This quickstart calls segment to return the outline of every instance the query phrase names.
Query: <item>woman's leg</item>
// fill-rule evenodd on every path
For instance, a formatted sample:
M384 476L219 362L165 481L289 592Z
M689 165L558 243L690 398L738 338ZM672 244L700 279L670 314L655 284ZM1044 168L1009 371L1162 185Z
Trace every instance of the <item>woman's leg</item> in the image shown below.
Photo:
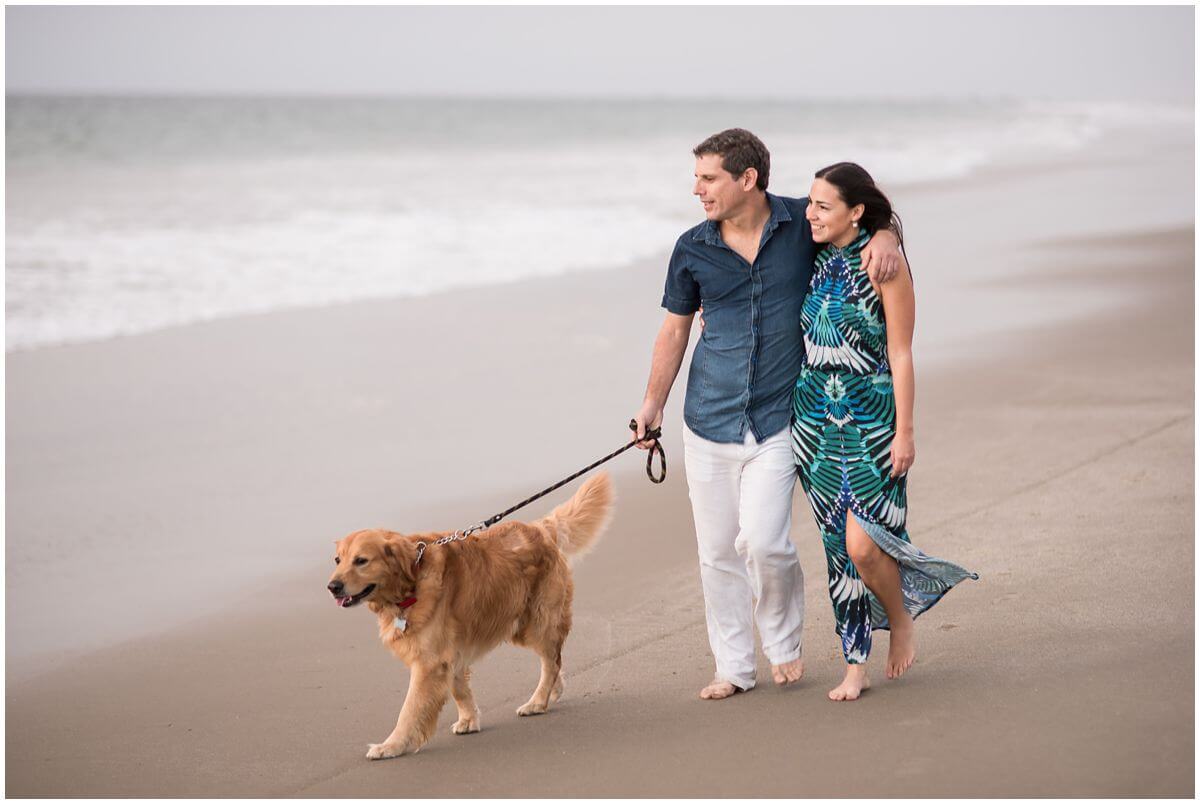
M887 678L899 678L915 661L915 635L914 622L903 604L899 567L896 561L881 550L866 532L853 514L848 512L846 527L846 541L848 554L862 580L883 606L887 615L890 632L889 652L886 670Z
M823 540L826 552L829 575L830 593L836 621L836 628L846 662L844 678L838 686L829 691L828 696L833 701L855 701L870 685L865 664L870 654L872 633L870 615L870 602L866 587L848 556L846 532L844 527L837 531L823 530Z
M845 523L848 503L841 489L844 480L842 462L838 457L844 445L834 441L831 455L823 423L793 418L793 445L798 474L821 532L827 563L828 585L836 626L846 663L846 674L842 682L827 694L834 701L856 700L870 685L865 666L871 647L871 614L869 593L848 555Z

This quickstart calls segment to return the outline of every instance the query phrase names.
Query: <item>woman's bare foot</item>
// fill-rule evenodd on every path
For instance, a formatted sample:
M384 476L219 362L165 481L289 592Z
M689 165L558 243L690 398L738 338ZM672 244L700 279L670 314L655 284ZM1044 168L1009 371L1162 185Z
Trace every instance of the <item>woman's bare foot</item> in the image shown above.
M904 623L893 624L890 630L889 650L887 662L886 674L889 679L899 678L915 662L915 629L913 620L909 616Z
M847 701L856 700L864 690L869 689L870 684L865 665L857 664L848 664L846 674L841 684L827 694L831 701Z
M731 696L743 690L729 682L717 679L714 679L714 681L700 691L699 698L706 700L720 700Z
M800 680L802 678L804 670L802 658L779 665L772 665L771 670L773 678L776 684L780 686L786 686Z

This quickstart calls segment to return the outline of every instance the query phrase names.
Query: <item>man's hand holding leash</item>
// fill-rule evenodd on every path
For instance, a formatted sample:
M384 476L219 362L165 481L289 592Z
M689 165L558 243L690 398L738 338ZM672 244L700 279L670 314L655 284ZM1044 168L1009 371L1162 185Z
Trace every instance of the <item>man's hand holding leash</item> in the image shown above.
M644 450L650 449L657 442L653 440L643 441L647 429L655 429L660 427L663 419L663 406L648 399L634 418L637 425L636 436L638 440L637 448Z

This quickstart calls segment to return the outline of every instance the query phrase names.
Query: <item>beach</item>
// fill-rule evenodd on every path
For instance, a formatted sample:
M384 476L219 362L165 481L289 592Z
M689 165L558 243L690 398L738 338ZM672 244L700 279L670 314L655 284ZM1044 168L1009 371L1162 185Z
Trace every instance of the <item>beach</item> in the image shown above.
M1116 140L1070 159L969 175L898 192L917 289L916 462L909 477L909 531L916 547L978 572L917 622L917 664L899 681L883 679L878 634L871 689L858 702L833 704L824 695L842 676L819 535L798 485L791 529L805 575L804 681L777 690L760 655L759 687L722 703L695 699L712 674L679 435L686 362L665 414L666 483L647 482L640 453L609 463L619 494L612 528L576 569L575 625L564 651L566 694L544 717L518 718L514 712L536 682L536 659L505 645L474 667L483 731L451 736L452 705L444 709L437 736L417 755L371 764L362 755L392 729L407 686L407 670L379 645L373 615L337 609L325 589L336 539L360 527L449 531L476 523L620 446L642 397L657 325L666 254L619 267L433 293L245 315L109 339L12 351L7 355L6 794L10 796L521 796L976 796L1194 796L1194 222L1191 142ZM512 516L536 519L570 494L574 484Z

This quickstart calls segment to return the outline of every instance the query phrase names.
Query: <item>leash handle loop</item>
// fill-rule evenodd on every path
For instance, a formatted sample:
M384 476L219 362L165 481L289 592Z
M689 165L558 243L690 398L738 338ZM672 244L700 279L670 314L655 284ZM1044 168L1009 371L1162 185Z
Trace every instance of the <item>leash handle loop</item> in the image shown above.
M644 436L640 439L635 439L629 446L646 441L653 440L654 444L649 448L646 464L646 473L651 482L658 484L664 482L666 475L666 468L665 451L658 440L661 436L661 427L657 428L647 428ZM657 478L653 471L653 460L656 454L659 458L660 468ZM637 426L637 419L631 419L629 426L636 434Z
M657 484L664 482L666 475L666 466L665 453L661 445L657 442L651 447L647 458L646 469L647 475L651 482ZM653 460L656 454L659 458L659 472L656 478L652 468Z

